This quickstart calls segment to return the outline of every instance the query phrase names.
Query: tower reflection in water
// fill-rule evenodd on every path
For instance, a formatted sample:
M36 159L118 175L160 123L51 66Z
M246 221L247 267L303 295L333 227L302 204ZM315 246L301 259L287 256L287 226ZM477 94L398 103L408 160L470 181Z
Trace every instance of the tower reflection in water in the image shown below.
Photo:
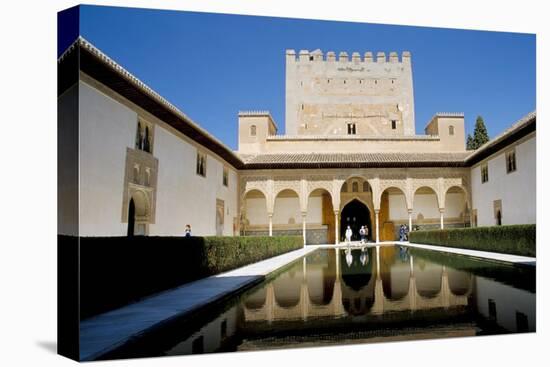
M181 339L162 354L188 354L206 352L296 347L347 342L362 342L509 333L535 331L535 269L520 268L452 255L412 249L402 246L378 246L358 249L330 249L318 250L292 265L273 279L259 286L236 300L222 312L191 334Z

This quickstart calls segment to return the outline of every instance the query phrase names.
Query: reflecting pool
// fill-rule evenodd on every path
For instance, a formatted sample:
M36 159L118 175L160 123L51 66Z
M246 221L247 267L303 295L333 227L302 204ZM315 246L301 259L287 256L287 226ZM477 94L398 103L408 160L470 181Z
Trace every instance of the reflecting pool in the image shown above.
M133 356L173 355L344 344L514 333L535 331L536 322L535 301L535 266L516 266L451 254L397 246L381 246L358 249L320 249L293 263L243 294L231 298L185 320L178 320L107 357L111 358Z

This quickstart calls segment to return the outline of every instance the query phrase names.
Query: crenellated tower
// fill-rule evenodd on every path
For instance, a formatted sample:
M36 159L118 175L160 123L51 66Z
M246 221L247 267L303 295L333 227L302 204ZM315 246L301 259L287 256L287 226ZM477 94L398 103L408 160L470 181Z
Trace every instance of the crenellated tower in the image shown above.
M411 62L411 55L408 51L403 52L400 60L397 52L390 52L388 58L384 52L379 52L375 55L371 52L364 53L363 57L357 52L352 52L351 57L345 52L340 52L338 56L331 50L324 55L321 50L310 51L302 50L297 54L294 50L286 50L286 135L345 135L350 134L374 136L394 136L415 135L415 127L413 85Z

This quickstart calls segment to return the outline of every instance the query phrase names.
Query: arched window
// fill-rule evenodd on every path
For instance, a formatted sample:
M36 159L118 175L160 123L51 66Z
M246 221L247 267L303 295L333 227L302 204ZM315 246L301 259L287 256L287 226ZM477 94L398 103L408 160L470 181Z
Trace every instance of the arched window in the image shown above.
M451 125L449 127L449 135L454 135L454 127L455 126Z
M348 187L347 183L344 183L342 186L341 192L342 190L342 192L346 192L348 191Z
M140 122L138 121L136 134L135 149L137 149L141 150L142 148L142 127Z
M251 125L250 128L250 135L252 136L256 136L256 125Z
M150 137L149 128L147 125L145 128L145 133L143 150L150 153L151 151Z
M358 192L358 184L357 182L353 182L352 185L352 192Z
M369 189L369 185L367 181L364 181L363 184L363 192L367 192L371 191Z

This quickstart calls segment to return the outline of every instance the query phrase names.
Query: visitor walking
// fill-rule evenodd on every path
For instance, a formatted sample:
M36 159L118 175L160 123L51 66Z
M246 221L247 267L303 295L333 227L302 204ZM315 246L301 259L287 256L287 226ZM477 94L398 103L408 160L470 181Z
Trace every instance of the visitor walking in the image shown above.
M366 235L365 227L363 226L362 225L359 231L361 244L365 243L365 239Z
M190 237L192 236L191 231L191 227L188 223L185 227L185 237Z
M348 224L346 231L345 232L346 243L350 244L352 235L352 230Z
M404 227L402 224L399 229L399 239L400 241L404 241Z

